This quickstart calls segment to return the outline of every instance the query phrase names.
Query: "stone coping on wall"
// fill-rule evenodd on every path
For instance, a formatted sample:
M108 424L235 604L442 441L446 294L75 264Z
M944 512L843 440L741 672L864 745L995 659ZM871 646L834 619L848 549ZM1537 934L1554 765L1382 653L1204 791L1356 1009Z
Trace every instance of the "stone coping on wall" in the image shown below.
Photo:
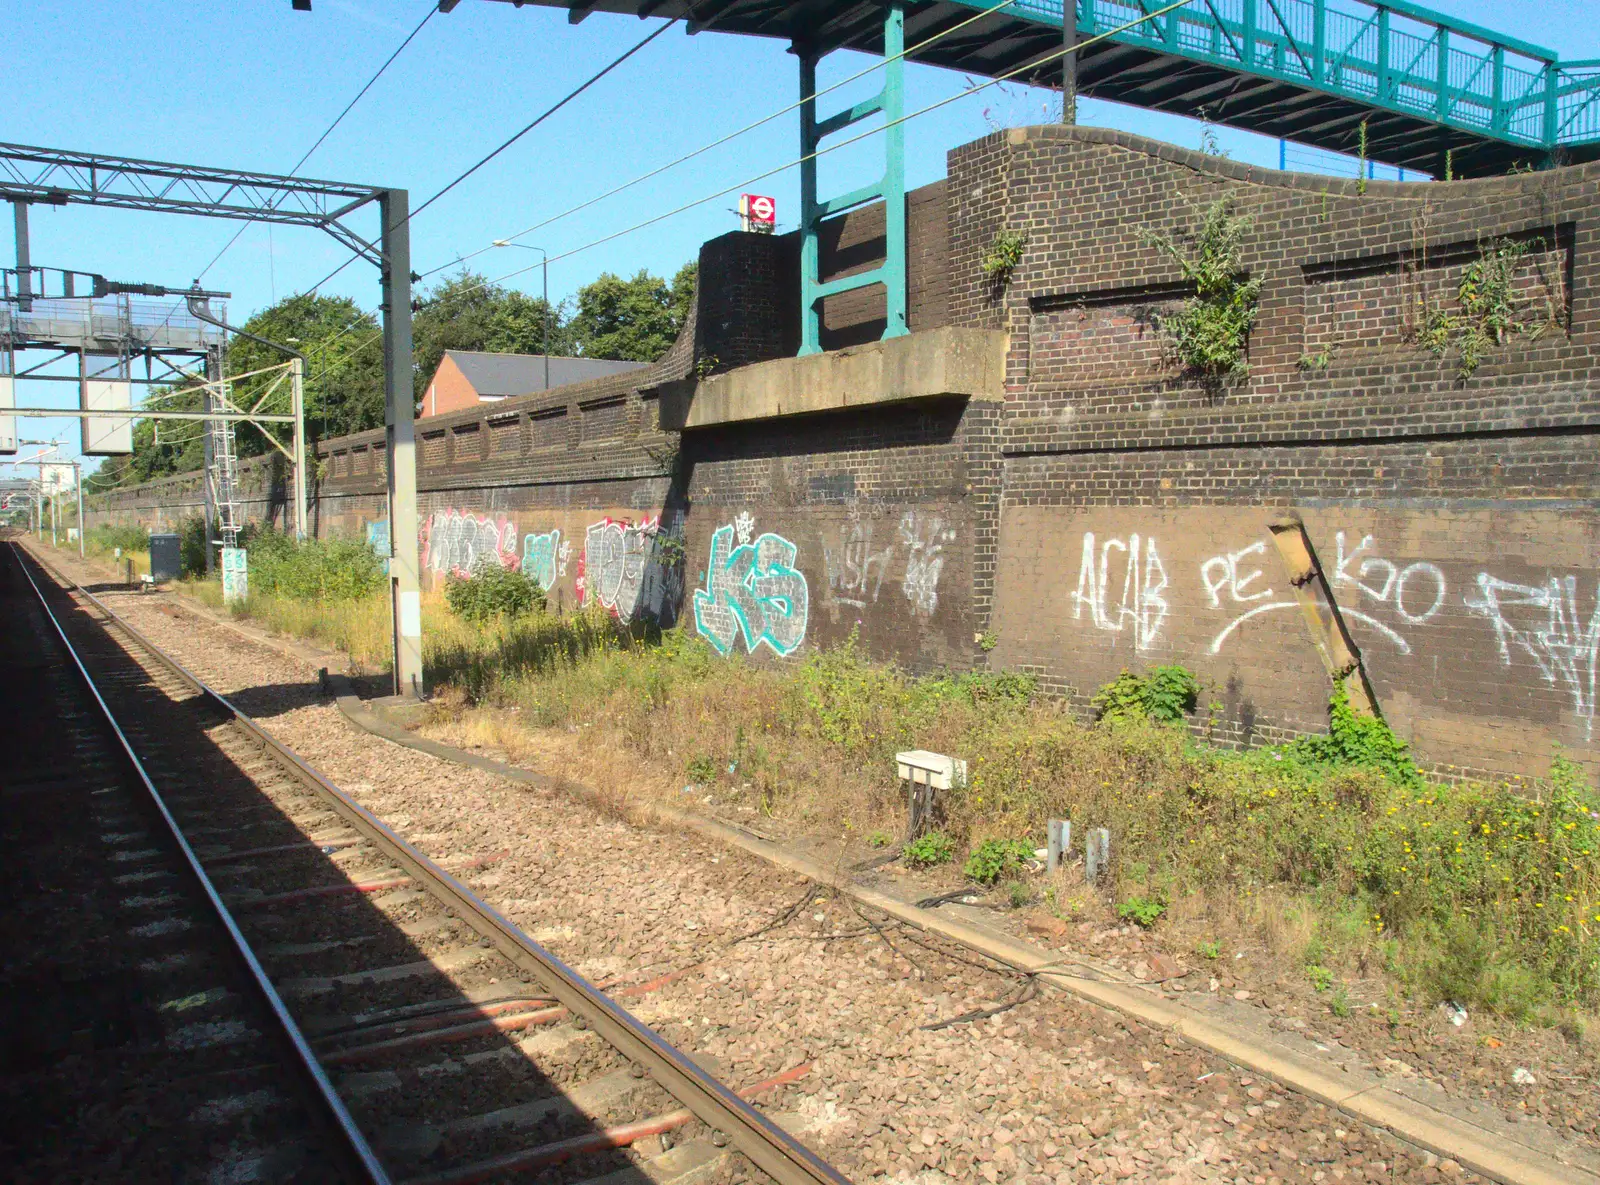
M987 401L1003 400L1008 335L1002 331L945 327L840 350L758 363L706 378L664 383L660 389L662 429L677 431L950 396Z

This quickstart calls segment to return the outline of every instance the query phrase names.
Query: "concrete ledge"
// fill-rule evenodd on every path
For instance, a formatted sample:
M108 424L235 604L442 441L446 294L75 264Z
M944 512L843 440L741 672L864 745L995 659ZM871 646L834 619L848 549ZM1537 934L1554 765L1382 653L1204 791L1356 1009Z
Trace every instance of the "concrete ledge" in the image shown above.
M678 431L930 398L954 396L993 402L1002 399L1008 335L1000 331L948 327L820 354L762 362L700 380L688 379L660 385L660 417L663 430Z

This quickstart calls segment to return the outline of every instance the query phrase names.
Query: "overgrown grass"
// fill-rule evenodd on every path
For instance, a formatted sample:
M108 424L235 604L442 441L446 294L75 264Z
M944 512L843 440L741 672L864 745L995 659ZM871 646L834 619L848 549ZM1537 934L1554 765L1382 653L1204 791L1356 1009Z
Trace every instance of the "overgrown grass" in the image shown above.
M1116 900L1295 903L1302 935L1389 967L1431 994L1522 1016L1546 1001L1600 1005L1600 801L1576 765L1559 758L1540 787L1428 782L1382 723L1355 716L1341 693L1333 698L1331 736L1278 749L1240 753L1197 746L1184 730L1120 717L1085 726L1057 703L1036 701L1030 680L1005 674L917 678L867 659L852 641L786 666L723 658L677 630L648 645L595 623L581 626L587 646L543 641L539 659L500 666L476 647L463 685L472 699L516 707L530 726L598 725L646 762L681 767L689 755L717 775L723 795L744 798L764 811L847 828L890 817L902 806L892 758L895 750L925 746L969 758L969 785L939 796L940 829L968 851L984 851L986 841L1017 841L1018 851L1042 844L1047 818L1072 818L1078 831L1103 825L1112 832ZM571 639L579 625L537 619L510 636Z
M436 594L424 603L425 656L431 684L472 705L516 710L506 728L585 728L640 766L800 824L844 831L897 831L904 802L892 759L897 749L930 748L968 758L969 784L938 796L936 826L960 853L1026 851L1043 844L1046 819L1070 818L1078 835L1095 826L1111 830L1114 861L1108 900L1150 902L1148 924L1163 928L1203 914L1281 934L1319 968L1354 959L1388 970L1421 992L1517 1017L1547 1004L1600 1006L1600 800L1577 766L1559 757L1539 785L1429 782L1385 726L1354 714L1340 691L1332 698L1329 737L1244 754L1197 745L1183 728L1154 724L1123 710L1089 726L1056 702L1037 699L1031 679L1002 673L917 677L867 658L853 640L786 665L720 657L690 632L627 629L600 611L560 617L537 611L475 625L456 617ZM258 593L240 610L283 630L339 645L370 666L388 660L388 609L382 596L312 603ZM1137 702L1144 691L1127 684L1118 701ZM1169 670L1166 690L1190 699Z

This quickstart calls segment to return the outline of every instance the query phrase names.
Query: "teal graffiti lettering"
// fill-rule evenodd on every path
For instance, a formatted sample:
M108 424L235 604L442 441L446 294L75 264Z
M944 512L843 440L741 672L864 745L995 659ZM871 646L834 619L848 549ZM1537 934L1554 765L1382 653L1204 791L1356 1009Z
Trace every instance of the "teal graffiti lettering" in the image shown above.
M696 590L693 600L696 629L720 654L727 655L741 637L747 651L753 652L763 643L781 657L793 653L804 641L808 622L809 594L805 576L794 567L797 551L795 545L780 536L767 532L751 543L734 546L734 527L728 524L713 532L705 589Z

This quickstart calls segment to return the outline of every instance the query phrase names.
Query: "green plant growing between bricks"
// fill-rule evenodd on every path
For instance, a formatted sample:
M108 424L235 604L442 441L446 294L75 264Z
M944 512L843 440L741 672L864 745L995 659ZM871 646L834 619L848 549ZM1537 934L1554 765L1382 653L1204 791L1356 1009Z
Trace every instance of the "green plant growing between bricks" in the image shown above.
M1240 381L1250 373L1246 355L1250 333L1257 319L1262 280L1248 277L1243 264L1242 241L1252 219L1232 212L1230 200L1223 198L1206 207L1193 239L1185 243L1155 231L1144 231L1146 241L1176 262L1186 280L1194 284L1196 292L1178 312L1160 317L1159 326L1184 370L1211 385Z

